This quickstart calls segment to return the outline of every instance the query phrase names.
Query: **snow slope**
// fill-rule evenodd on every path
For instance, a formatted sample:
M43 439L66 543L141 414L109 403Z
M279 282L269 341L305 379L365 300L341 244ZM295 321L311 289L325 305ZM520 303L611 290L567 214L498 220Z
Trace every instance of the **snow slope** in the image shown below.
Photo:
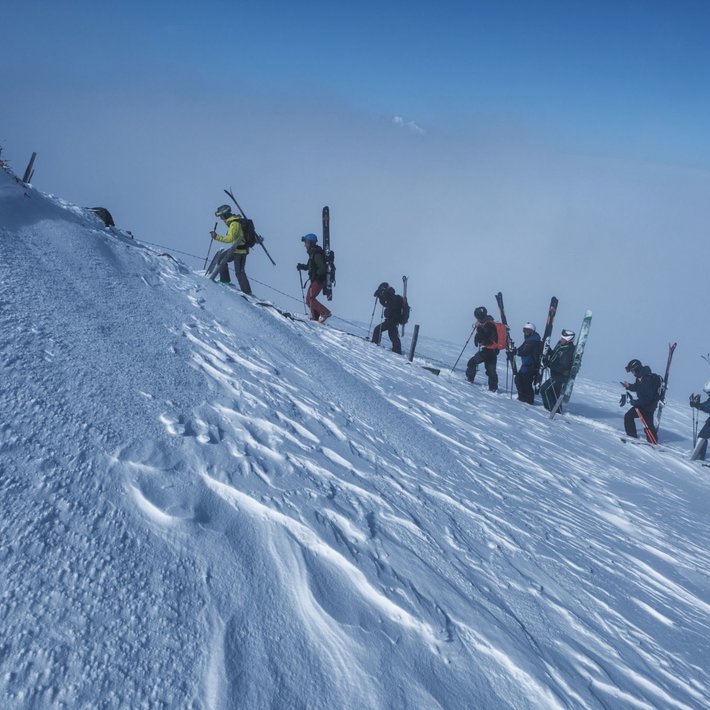
M460 372L433 373L334 327L320 326L255 304L116 230L106 230L92 214L27 187L0 170L0 351L2 358L0 441L0 703L1 707L386 708L699 708L710 706L709 470L686 461L690 444L690 410L669 404L664 413L663 450L622 443L618 392L580 378L568 413L549 421L546 412L465 382ZM419 350L450 366L461 347L424 339Z

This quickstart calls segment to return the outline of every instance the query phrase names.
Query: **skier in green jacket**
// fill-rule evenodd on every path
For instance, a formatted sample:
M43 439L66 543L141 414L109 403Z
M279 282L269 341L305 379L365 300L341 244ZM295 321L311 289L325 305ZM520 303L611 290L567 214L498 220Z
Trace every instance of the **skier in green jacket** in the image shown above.
M233 214L229 205L222 205L214 212L228 227L226 236L218 235L213 229L210 233L213 240L237 245L228 261L223 264L220 271L220 283L230 283L229 262L234 262L236 278L243 293L250 295L252 291L245 270L246 261L249 250L246 244L244 233L239 216Z

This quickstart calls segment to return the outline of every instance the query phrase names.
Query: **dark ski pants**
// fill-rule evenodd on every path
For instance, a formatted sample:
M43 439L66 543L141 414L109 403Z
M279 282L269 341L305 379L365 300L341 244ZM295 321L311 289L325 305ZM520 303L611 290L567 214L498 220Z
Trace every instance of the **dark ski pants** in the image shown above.
M706 455L708 442L708 438L706 437L699 436L695 447L693 451L691 456L691 460L706 460Z
M373 331L372 342L379 345L381 338L382 332L386 331L392 344L392 351L398 354L402 354L401 343L398 332L398 324L397 324L385 319L382 323L376 326Z
M515 378L515 384L518 394L518 400L530 404L534 404L534 394L533 381L536 373L533 371L529 371L525 372L519 371Z
M625 413L624 420L625 431L628 436L634 438L638 438L637 429L635 420L639 417L637 408L633 407ZM642 415L654 437L657 441L657 432L654 423L654 415L655 407L640 409ZM646 439L651 443L651 439L646 432Z
M476 372L479 364L483 364L488 378L488 384L489 390L495 392L498 388L498 377L496 369L497 360L499 349L482 348L468 361L466 371L466 377L469 382L473 383L475 378Z
M708 418L698 434L697 442L695 447L691 456L691 460L705 460L706 456L708 441L710 437L710 418Z
M540 395L544 406L546 410L551 411L554 407L559 397L562 396L566 379L551 377L542 384L540 390ZM561 408L557 411L561 412Z
M317 297L322 291L324 284L315 281L311 281L306 294L306 305L310 310L312 320L326 319L331 316L331 311L317 300Z
M248 295L252 293L249 281L245 271L245 266L247 257L246 253L236 253L222 265L220 272L220 281L225 282L230 282L229 267L229 262L234 262L235 268L235 274L240 288L242 292Z

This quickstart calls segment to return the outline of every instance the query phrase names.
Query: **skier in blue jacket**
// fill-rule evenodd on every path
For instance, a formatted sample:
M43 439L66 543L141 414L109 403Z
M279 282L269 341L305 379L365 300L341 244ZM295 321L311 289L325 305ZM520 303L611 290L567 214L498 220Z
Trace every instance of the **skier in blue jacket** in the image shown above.
M530 404L534 404L534 393L533 382L539 368L542 349L542 343L540 335L536 331L536 326L531 322L526 322L523 327L524 342L513 352L521 358L521 364L515 379L515 383L518 394L518 400Z

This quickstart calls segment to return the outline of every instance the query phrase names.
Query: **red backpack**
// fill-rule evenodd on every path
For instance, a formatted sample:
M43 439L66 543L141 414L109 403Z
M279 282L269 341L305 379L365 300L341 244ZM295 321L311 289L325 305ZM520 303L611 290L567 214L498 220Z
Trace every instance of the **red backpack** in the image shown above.
M497 340L498 342L483 346L488 349L494 349L499 350L506 349L507 345L507 327L503 323L496 321L491 321L496 328Z

